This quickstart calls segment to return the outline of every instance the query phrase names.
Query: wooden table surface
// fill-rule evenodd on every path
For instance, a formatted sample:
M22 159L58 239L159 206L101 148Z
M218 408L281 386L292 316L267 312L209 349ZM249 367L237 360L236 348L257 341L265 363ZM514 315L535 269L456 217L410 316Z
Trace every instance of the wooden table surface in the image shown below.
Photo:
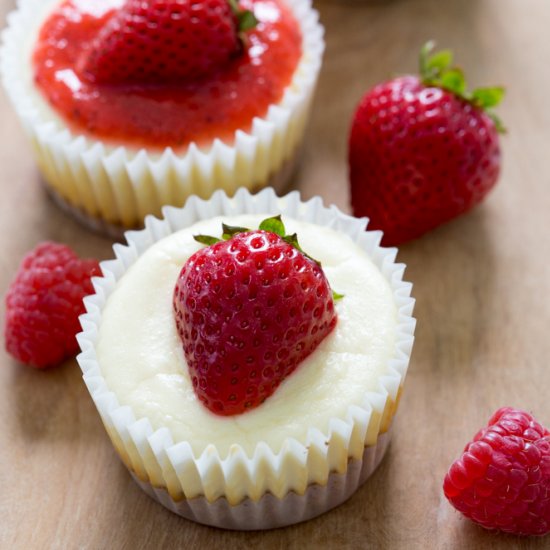
M353 108L366 88L392 75L416 68L416 51L428 37L455 49L473 84L505 83L509 93L500 111L509 131L503 143L504 170L498 188L475 211L401 248L399 258L408 265L407 278L415 283L417 339L390 449L379 469L351 500L334 511L302 525L263 533L233 533L200 526L171 514L140 491L114 454L74 360L46 373L22 367L0 350L0 549L61 548L305 548L440 548L445 549L550 548L550 538L528 540L486 532L461 518L444 499L441 488L446 469L465 444L499 406L510 405L529 409L549 426L550 344L550 113L548 91L550 87L550 3L546 0L402 0L371 2L359 0L315 0L327 30L327 51L301 168L294 183L306 198L318 194L347 211L346 146L347 132ZM44 192L27 143L5 95L0 93L0 290L3 296L23 254L41 240L52 239L70 244L82 255L111 258L111 241L88 232L57 209ZM0 27L15 1L0 0Z

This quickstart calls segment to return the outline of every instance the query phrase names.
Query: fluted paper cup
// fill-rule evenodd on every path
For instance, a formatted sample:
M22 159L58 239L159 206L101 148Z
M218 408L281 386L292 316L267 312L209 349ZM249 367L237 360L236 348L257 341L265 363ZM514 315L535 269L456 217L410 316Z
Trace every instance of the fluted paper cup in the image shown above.
M85 298L86 312L81 318L83 331L78 337L82 352L78 358L88 388L115 448L137 482L148 494L177 514L198 522L224 528L249 530L279 527L306 520L325 512L349 498L374 470L384 455L389 441L390 429L404 381L412 348L415 323L412 313L414 301L411 297L411 284L403 281L404 265L395 263L396 250L379 247L381 231L364 231L367 220L344 215L335 207L326 208L318 197L304 203L296 191L279 198L271 188L254 195L242 188L231 198L219 190L207 201L192 196L182 208L165 207L162 219L147 217L144 230L126 233L127 246L115 245L116 260L101 263L103 277L94 279L95 295ZM193 451L193 442L177 439L167 426L139 415L129 405L121 405L115 392L106 379L97 352L102 314L113 292L126 273L151 246L182 229L217 216L235 216L242 214L281 214L285 218L332 228L347 236L366 253L388 284L395 304L396 316L394 343L374 387L366 388L357 402L350 403L344 415L331 417L325 432L314 426L304 426L304 439L287 437L276 450L263 440L247 451L239 441L234 441L228 452L223 451L211 440L200 454ZM261 407L270 407L268 399Z
M33 84L31 57L39 27L58 0L19 0L17 9L8 16L8 28L3 32L0 53L0 70L4 86L31 142L34 155L48 188L58 203L92 228L116 235L123 228L138 227L147 214L159 215L163 205L181 206L190 195L208 197L218 188L232 194L240 187L256 190L267 185L283 189L292 173L302 140L322 60L324 48L323 29L318 20L318 14L311 6L311 0L286 0L300 25L303 37L301 58L291 81L278 104L270 105L265 116L254 118L250 128L236 131L231 142L215 139L209 148L200 148L193 142L181 153L168 148L161 152L105 144L100 140L73 133L50 107Z

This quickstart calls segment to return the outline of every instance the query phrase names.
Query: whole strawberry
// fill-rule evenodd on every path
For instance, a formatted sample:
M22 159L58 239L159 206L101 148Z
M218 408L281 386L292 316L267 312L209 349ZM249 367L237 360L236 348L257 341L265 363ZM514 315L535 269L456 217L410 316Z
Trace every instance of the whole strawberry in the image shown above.
M242 52L242 44L238 33L254 26L256 22L251 11L240 10L235 0L127 0L123 7L115 12L79 61L78 70L90 79L100 83L131 83L148 84L177 82L184 80L197 80L226 64L231 58Z
M444 493L454 507L466 516L484 527L521 535L542 535L550 532L550 432L536 421L529 413L508 407L499 410L492 416L487 427L481 430L466 447L463 454L451 467L444 481Z
M181 271L174 292L174 308L178 332L182 340L184 351L195 392L207 408L220 415L236 415L258 406L280 385L335 327L337 318L330 286L319 264L301 251L295 235L286 236L282 221L277 217L263 221L259 230L251 231L245 228L223 226L223 241L212 237L196 237L197 241L210 245L191 256Z
M80 330L78 316L84 312L83 297L93 292L91 277L101 274L97 260L80 260L68 246L51 242L43 242L25 256L6 294L5 344L8 352L20 362L39 368L54 366L78 352L78 346L75 336Z
M429 42L422 50L420 58L421 77L404 76L376 86L363 97L354 116L349 141L349 172L353 213L370 218L369 228L384 231L383 245L396 245L414 238L465 212L481 201L498 180L501 158L498 133L504 130L490 109L500 102L504 93L503 88L480 88L469 94L462 70L452 66L452 53L446 50L430 55L433 45Z

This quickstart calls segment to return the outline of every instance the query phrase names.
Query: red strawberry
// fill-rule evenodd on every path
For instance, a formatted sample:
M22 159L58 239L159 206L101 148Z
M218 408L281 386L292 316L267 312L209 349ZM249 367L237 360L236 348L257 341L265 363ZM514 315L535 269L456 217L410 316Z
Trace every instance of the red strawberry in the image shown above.
M97 260L80 260L68 246L50 242L46 242L39 245L24 258L18 271L6 294L6 310L5 339L7 351L19 361L40 368L52 366L77 353L78 345L75 336L80 330L78 316L84 312L83 297L93 292L91 277L101 274Z
M228 0L127 0L121 9L114 13L80 61L78 70L89 78L100 83L163 83L198 79L225 65L232 57L238 55L243 49L237 32L253 27L256 21L250 11L240 11L236 3Z
M446 50L429 56L432 44L426 44L421 53L421 77L405 76L376 86L362 98L354 117L349 142L349 168L352 207L355 215L370 217L370 229L384 230L383 245L395 245L420 236L427 231L465 212L481 201L497 181L500 169L500 152L498 132L503 130L495 115L487 110L500 102L504 92L502 88L483 88L468 93L462 71L451 67L452 54Z
M542 426L527 412L508 407L499 409L492 417L487 427L481 430L466 447L463 454L451 467L444 481L444 493L453 505L467 517L487 528L522 535L542 535L550 532L550 432Z
M212 245L198 251L187 262L181 271L174 291L174 307L178 332L181 338L195 393L207 408L220 415L240 414L259 405L276 390L279 385L319 344L333 330L337 319L329 284L319 264L304 254L299 247L295 235L285 236L284 226L279 217L265 220L258 230L252 231L242 228L223 227L224 240L207 237L196 237L199 242Z

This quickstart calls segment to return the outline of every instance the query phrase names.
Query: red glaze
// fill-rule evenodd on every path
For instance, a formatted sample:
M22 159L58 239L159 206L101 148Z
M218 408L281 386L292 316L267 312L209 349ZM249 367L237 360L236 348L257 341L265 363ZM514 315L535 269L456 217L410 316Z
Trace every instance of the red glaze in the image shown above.
M248 131L255 116L264 116L269 105L280 101L285 88L290 82L301 55L301 31L290 10L278 0L242 0L241 7L253 9L260 23L246 34L247 46L244 53L214 74L199 81L168 85L106 85L94 84L76 72L77 61L115 9L121 5L121 0L95 0L92 4L75 0L66 0L50 16L42 26L33 56L35 82L50 103L73 131L116 144L157 149L168 147L179 150L193 142L206 146L216 137L230 143L236 130Z

